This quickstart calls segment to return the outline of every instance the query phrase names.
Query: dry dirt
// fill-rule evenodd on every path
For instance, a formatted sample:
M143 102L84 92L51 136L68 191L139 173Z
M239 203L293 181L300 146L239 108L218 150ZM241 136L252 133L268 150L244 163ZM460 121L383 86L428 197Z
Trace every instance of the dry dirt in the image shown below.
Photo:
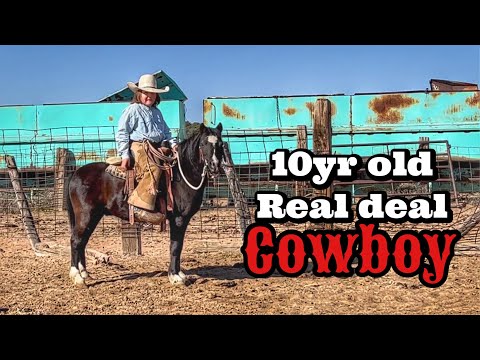
M456 253L451 262L447 280L441 287L427 288L420 283L418 276L409 278L398 275L392 270L385 276L378 278L353 276L348 278L328 277L316 277L309 271L297 278L288 278L277 274L265 279L254 278L248 275L243 267L243 257L239 250L242 240L230 241L229 246L208 247L191 231L187 237L182 258L182 267L191 280L190 286L174 286L169 283L166 273L168 262L168 234L163 232L164 238L144 236L142 240L143 256L123 256L120 238L105 236L92 238L89 247L110 256L110 264L100 263L92 257L87 257L87 267L91 276L87 288L76 288L68 277L70 262L68 251L68 236L57 236L55 241L50 241L43 231L42 245L50 243L50 250L60 246L55 253L46 253L42 256L36 255L32 250L26 237L1 236L0 241L0 314L258 314L480 314L480 258L477 251L466 251L470 248L463 240L458 244ZM21 228L12 228L16 232L22 232ZM478 247L475 239L470 245ZM478 227L471 232L478 233Z

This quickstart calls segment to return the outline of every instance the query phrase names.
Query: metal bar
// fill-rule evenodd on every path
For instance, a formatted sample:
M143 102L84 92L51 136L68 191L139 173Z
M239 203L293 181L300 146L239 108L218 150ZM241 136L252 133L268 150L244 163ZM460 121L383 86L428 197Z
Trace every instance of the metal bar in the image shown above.
M447 146L448 160L450 168L450 172L452 185L454 193L455 201L455 202L458 207L458 196L456 188L455 180L453 170L452 160L450 152L450 145L447 140Z
M359 144L336 144L332 146L335 147L351 147L370 146L385 146L386 144L387 143L361 143ZM417 144L422 143L419 141L409 141L405 142L390 142L387 144L391 145L400 145ZM433 140L428 142L431 144L434 143L448 143L448 140Z

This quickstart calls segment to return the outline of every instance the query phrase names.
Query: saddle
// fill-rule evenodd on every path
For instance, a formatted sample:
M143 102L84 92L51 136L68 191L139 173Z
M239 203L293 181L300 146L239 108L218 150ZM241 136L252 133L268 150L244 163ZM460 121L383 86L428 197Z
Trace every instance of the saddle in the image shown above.
M105 170L106 172L115 177L125 180L125 185L123 191L126 200L131 195L141 178L135 171L135 167L130 170L120 167L122 159L118 156L106 158L107 165L109 164ZM164 172L166 177L165 181L167 190L166 194L159 193L156 200L156 206L160 212L166 216L168 211L173 211L173 194L171 190L172 174L171 166L163 167L161 165L160 169ZM133 210L133 206L129 204L129 222L132 226L135 222ZM162 148L162 154L171 156L172 152L170 149ZM163 231L166 229L166 219L160 225L160 230ZM151 156L151 154L148 154L151 160L155 160Z

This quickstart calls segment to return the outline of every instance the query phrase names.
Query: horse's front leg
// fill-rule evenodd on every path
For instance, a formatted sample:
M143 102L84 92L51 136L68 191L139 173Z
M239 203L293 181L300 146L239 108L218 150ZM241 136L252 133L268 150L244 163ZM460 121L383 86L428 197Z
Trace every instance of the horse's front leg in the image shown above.
M184 239L187 226L185 219L181 216L178 216L170 220L170 262L168 272L168 278L171 284L178 285L186 285L188 282L186 275L181 271L181 255L183 247Z

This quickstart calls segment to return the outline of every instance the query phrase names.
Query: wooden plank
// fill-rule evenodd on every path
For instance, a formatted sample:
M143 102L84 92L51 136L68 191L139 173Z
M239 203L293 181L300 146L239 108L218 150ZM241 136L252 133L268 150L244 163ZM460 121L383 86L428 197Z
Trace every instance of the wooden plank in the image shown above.
M313 152L317 155L331 155L332 145L331 106L329 99L318 99L315 103L313 121ZM332 183L329 187L319 190L314 188L313 195L316 196L323 196L332 198L333 187ZM325 224L325 228L329 229L333 229L333 223Z
M297 148L300 149L307 149L307 129L306 125L300 125L298 126L297 127ZM303 181L295 181L295 195L298 196L304 196L305 192L305 188L307 187L307 182Z
M56 160L54 178L54 205L56 210L62 211L67 209L68 183L69 176L73 173L76 167L76 163L74 153L68 149L64 148L56 148Z
M124 255L142 255L141 238L141 225L135 222L132 226L127 220L121 220L122 245L122 250Z
M331 109L331 102L327 99L318 99L315 104L313 122L313 152L317 155L331 155L332 143ZM326 196L331 197L332 191L332 185L327 188L320 190L316 190L317 196Z
M65 198L65 173L66 153L67 149L61 148L56 148L56 157L54 191L54 203L55 209L61 211L66 209L64 198Z
M40 243L40 241L35 225L28 201L26 197L25 193L22 188L21 182L15 160L14 156L6 155L5 159L12 184L15 191L16 199L17 204L19 209L27 236L30 241L31 246L33 250L36 250L36 246Z

